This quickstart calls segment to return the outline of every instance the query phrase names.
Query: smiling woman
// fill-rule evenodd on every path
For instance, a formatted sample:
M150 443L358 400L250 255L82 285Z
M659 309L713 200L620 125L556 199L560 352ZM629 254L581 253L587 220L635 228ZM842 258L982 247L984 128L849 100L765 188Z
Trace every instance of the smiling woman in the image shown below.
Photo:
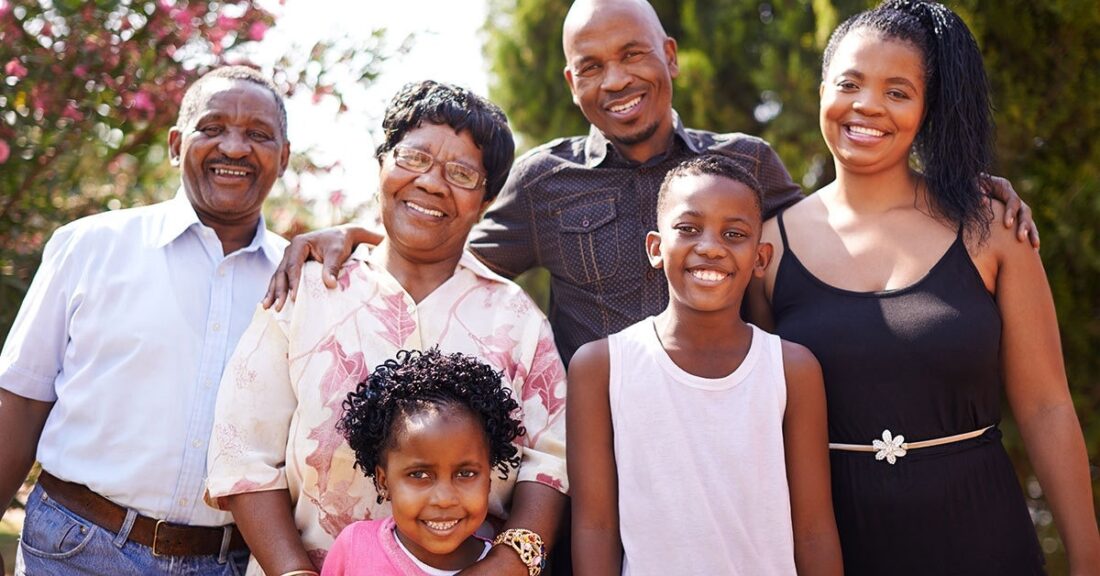
M979 186L988 171L993 148L990 101L981 52L963 21L943 5L919 0L891 0L840 25L830 39L823 58L820 125L836 166L837 180L765 224L763 239L775 245L777 254L756 294L765 305L755 321L810 349L821 362L827 398L833 503L848 576L954 574L982 576L1036 576L1044 574L1043 558L1025 501L998 427L1006 398L1067 546L1071 574L1095 574L1100 564L1100 537L1093 514L1085 446L1067 385L1051 294L1039 255L994 221L1003 221L1005 207L988 201Z
M219 398L209 458L209 494L233 512L255 555L251 573L281 574L288 571L321 568L337 534L354 520L408 517L379 496L377 488L352 468L356 455L335 429L348 394L379 365L401 350L439 349L477 356L502 375L501 385L521 408L526 436L514 445L520 465L490 487L487 507L496 527L524 528L549 537L556 531L567 489L564 459L564 372L545 318L518 286L495 275L463 248L470 229L504 184L515 148L503 113L491 102L458 87L427 81L408 85L394 97L383 121L385 139L378 149L385 240L376 247L361 246L338 274L339 291L323 289L320 264L307 264L296 302L257 314L229 364ZM514 551L504 547L479 561L478 566L494 574L528 574ZM465 428L450 422L434 422L448 429L451 444ZM477 187L456 175L467 169L479 175Z

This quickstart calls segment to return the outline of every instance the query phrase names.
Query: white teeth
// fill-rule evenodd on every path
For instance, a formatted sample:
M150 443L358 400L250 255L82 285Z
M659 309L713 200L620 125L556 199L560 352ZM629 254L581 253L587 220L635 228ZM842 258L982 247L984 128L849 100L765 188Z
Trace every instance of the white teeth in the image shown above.
M439 522L429 521L425 520L424 523L430 528L434 530L444 531L449 529L455 526L459 521L458 519L446 522Z
M885 132L871 128L862 126L856 126L849 126L849 131L859 134L872 136L879 137L885 135Z
M691 270L690 273L696 278L704 281L715 282L720 281L725 278L728 274L713 270Z
M247 175L247 172L239 170L226 169L222 168L215 168L214 171L215 174L221 176L231 176L242 177Z
M446 214L440 211L427 208L419 205L412 202L406 202L406 205L411 209L420 213L428 215L435 217L442 217Z
M640 95L627 102L619 105L613 106L609 109L613 112L620 113L631 109L639 103L641 99Z

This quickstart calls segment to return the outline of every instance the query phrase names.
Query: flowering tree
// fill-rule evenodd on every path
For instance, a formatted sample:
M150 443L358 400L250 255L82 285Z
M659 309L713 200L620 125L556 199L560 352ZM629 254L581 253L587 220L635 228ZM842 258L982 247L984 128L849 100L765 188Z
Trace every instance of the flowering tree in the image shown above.
M243 62L275 21L275 14L248 1L140 0L0 0L0 193L0 343L5 336L39 261L43 243L58 225L92 213L160 200L174 193L176 172L167 165L166 139L186 87L201 74L218 64ZM367 82L375 78L381 58L380 32L366 46L351 44L318 44L300 54L289 54L275 65L274 80L287 92L310 90L317 99L342 97L327 78L331 68L340 68L341 76ZM284 233L301 228L307 202L292 194L276 200ZM318 169L305 157L294 158L290 169L306 172Z

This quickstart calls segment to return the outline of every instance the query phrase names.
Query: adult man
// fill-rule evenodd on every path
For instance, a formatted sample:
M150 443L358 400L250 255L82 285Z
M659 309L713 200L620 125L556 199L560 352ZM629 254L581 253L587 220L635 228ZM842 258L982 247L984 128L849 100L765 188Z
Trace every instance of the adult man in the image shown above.
M17 570L35 574L236 574L243 570L249 551L227 515L203 503L207 447L220 375L269 279L286 241L266 231L260 209L274 182L285 170L289 153L284 102L270 81L248 67L225 67L206 74L188 89L169 140L171 162L182 167L182 189L168 202L84 218L59 229L47 245L44 257L0 357L0 480L0 502L8 504L37 455L43 471L28 502Z
M567 62L564 72L575 102L592 126L587 136L557 139L534 149L516 161L504 190L471 234L469 248L494 271L511 278L539 265L548 269L551 276L550 318L559 350L566 364L580 344L605 337L663 309L668 297L664 275L648 266L644 249L645 232L656 229L656 195L665 172L685 159L710 151L732 156L752 171L764 190L766 218L801 198L801 192L766 141L740 133L720 134L684 128L672 106L672 80L678 75L677 42L666 34L653 8L644 0L577 0L570 9L563 26L563 46ZM265 304L280 307L286 293L293 297L301 263L308 254L325 262L325 283L335 287L335 272L357 242L379 242L379 235L349 225L341 233L323 232L295 238L269 289ZM1021 213L1021 231L1032 229L1027 207ZM1000 194L1017 201L1007 182L1001 180Z

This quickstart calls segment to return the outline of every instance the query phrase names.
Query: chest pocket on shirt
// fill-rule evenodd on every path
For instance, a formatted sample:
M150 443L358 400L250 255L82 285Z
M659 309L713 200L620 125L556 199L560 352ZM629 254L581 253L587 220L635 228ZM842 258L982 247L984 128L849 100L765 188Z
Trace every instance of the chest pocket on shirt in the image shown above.
M615 193L609 190L607 194L585 194L581 197L563 198L556 203L554 210L558 216L560 257L564 273L578 284L587 284L603 280L613 276L619 266L620 252L619 223L616 219L617 214Z

